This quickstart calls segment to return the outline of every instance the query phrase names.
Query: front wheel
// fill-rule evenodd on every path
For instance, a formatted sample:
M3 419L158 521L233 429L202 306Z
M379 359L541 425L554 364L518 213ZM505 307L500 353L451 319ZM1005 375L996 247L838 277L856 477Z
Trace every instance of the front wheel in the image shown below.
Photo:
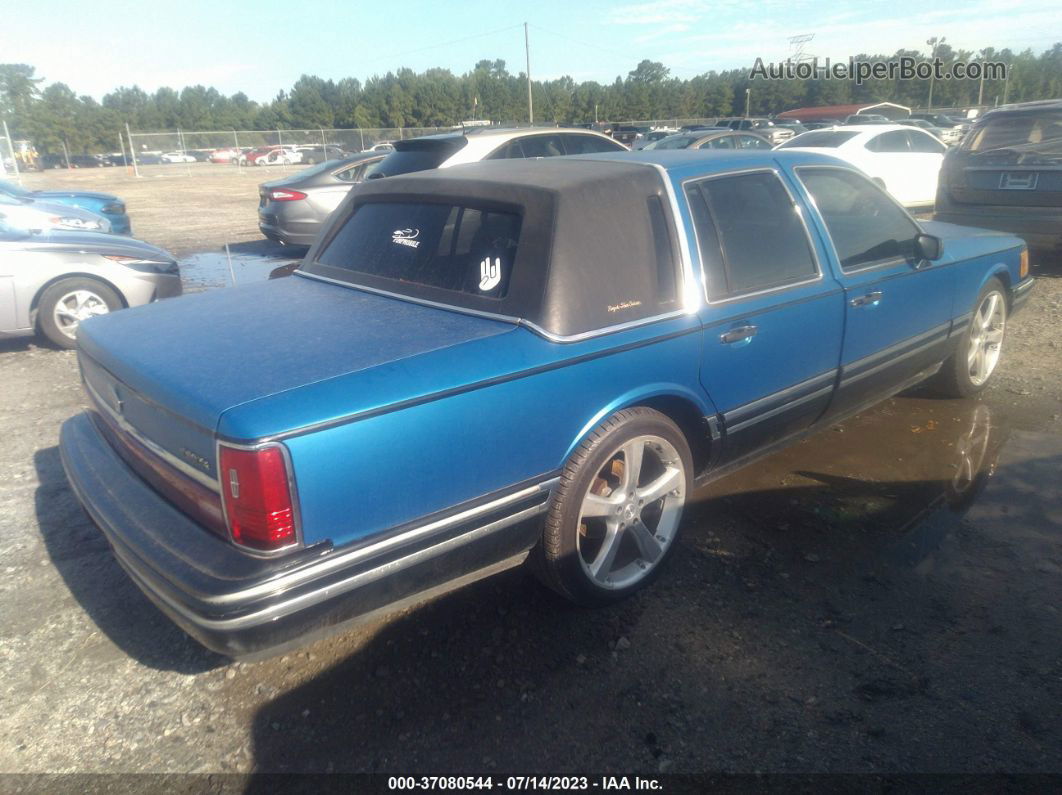
M999 361L1005 336L1007 313L1007 303L1004 285L997 279L993 278L985 285L974 304L974 309L968 325L952 355L943 364L937 380L937 387L948 397L968 397L984 390L995 371Z
M687 494L691 491L692 458L683 432L665 415L644 406L617 412L591 433L569 458L549 504L540 545L534 550L538 573L546 585L574 602L587 605L602 605L626 597L656 577L674 546Z
M70 278L61 280L50 286L42 295L39 303L38 324L41 332L52 342L61 347L70 349L75 347L77 331L81 322L95 316L109 313L123 307L120 298L110 287L93 279L83 278Z

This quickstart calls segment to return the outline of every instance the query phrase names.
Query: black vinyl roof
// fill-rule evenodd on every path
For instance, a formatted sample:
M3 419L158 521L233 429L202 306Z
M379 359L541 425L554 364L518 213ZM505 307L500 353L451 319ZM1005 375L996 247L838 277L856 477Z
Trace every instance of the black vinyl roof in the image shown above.
M576 157L487 161L391 177L358 185L333 215L327 228L307 255L303 268L307 272L429 301L529 321L553 336L567 337L643 319L677 309L678 261L673 218L660 171L644 163ZM518 212L523 220L508 295L498 299L391 281L332 268L316 260L340 228L365 203L383 201L406 202L452 202ZM671 275L661 276L661 260ZM661 295L661 284L672 286Z

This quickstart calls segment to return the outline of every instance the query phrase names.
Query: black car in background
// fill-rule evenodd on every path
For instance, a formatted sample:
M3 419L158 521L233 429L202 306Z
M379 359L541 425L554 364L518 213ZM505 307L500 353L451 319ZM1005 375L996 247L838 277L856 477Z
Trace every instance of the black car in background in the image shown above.
M102 158L94 155L84 154L70 155L69 159L61 153L51 153L40 156L40 165L42 169L57 168L93 168L105 166L105 164Z
M1004 106L986 113L977 120L960 145L953 147L946 152L938 183L935 220L1008 232L1022 237L1031 249L1041 254L1062 252L1062 98Z

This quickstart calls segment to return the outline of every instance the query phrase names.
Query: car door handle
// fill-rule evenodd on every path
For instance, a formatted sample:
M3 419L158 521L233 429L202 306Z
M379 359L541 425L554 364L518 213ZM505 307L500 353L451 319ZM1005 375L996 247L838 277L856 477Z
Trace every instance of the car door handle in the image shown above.
M732 329L719 335L721 344L730 344L748 339L756 335L758 327L754 325L744 325Z
M851 299L849 304L853 307L859 307L874 304L880 301L883 295L882 291L873 291L862 296Z

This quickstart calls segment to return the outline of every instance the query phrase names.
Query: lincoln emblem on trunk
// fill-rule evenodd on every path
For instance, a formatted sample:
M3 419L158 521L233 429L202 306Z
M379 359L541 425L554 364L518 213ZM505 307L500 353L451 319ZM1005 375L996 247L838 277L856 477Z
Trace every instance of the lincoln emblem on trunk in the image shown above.
M230 492L233 499L239 499L239 483L237 469L229 469L229 480Z

